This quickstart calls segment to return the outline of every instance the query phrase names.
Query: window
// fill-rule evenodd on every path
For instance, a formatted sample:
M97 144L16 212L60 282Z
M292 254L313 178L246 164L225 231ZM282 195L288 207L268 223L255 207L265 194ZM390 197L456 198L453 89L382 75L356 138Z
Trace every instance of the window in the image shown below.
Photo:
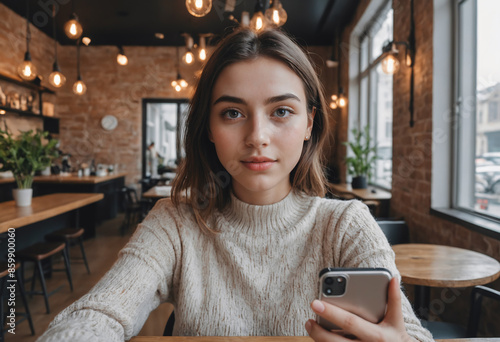
M393 91L393 77L383 73L379 64L374 62L382 53L382 47L388 42L393 40L393 12L388 1L384 7L376 12L358 37L359 43L359 63L356 89L359 91L359 114L350 117L349 127L363 128L368 124L373 141L377 144L377 154L378 158L375 163L374 173L371 179L370 183L390 190L392 182L392 145Z
M166 172L170 169L175 169L181 158L185 157L185 153L182 140L184 133L188 105L187 100L173 100L151 99L144 99L143 104L143 177L155 177L160 176L162 169ZM154 152L158 155L152 158L152 161L148 161L146 157L148 154L148 146L154 142Z
M500 29L500 22L496 13L500 12L500 2L496 0L457 0L457 45L456 49L457 73L457 82L455 99L458 110L456 114L456 122L454 181L454 208L471 212L495 219L500 218L500 117L498 99L500 92L500 46L496 43Z

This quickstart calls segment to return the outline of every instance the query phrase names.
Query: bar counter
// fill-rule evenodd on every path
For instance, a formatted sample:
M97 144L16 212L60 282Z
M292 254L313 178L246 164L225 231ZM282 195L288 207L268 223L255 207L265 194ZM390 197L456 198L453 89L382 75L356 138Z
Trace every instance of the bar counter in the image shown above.
M94 194L76 193L72 194L64 193L65 194L57 193L33 198L31 207L16 207L15 201L11 201L0 203L0 233L6 231L10 228L18 228L50 218L85 206L92 203L100 201L105 197L101 194Z
M65 176L61 175L39 176L34 176L34 183L57 183L80 184L96 184L123 177L127 175L124 171L119 173L115 173L109 174L105 176L84 176L80 177L73 174ZM0 178L0 184L9 183L14 183L15 179L11 177L6 178Z
M104 195L104 199L96 203L92 226L106 220L116 217L120 207L121 191L125 184L125 177L128 173L122 172L110 174L106 176L87 176L79 177L76 175L69 175L65 176L61 175L39 176L34 177L33 187L33 197L41 196L56 193L99 193ZM9 201L13 199L11 190L17 187L14 178L7 178L5 179L0 179L0 202ZM86 231L87 238L93 236L93 228Z

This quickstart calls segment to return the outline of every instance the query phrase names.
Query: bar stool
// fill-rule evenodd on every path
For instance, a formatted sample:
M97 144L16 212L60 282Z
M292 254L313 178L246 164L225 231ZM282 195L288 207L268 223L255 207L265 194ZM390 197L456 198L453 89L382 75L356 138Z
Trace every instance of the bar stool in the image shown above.
M69 258L70 255L69 250L72 242L77 242L79 245L81 250L82 258L85 264L88 274L90 274L90 270L88 264L85 252L83 243L83 239L84 229L82 228L65 228L52 233L45 236L45 239L49 241L60 241L65 242L66 246L66 252Z
M49 293L47 293L43 267L42 266L42 261L46 260L57 253L62 252L65 264L65 268L71 291L73 291L73 287L71 275L71 270L68 256L66 252L66 244L63 242L42 242L30 246L18 252L18 258L21 262L21 277L24 281L24 268L26 262L33 262L35 265L32 281L30 294L36 294L43 295L45 300L46 312L50 314L50 309L48 299L48 297L60 289L59 288ZM37 272L39 275L42 288L42 291L34 291L36 276Z
M35 332L29 308L26 296L24 285L22 279L17 272L18 268L20 267L20 263L15 263L15 273L12 274L15 276L10 276L11 282L7 278L9 275L8 263L0 263L0 286L1 290L0 299L0 321L1 325L0 330L0 341L4 341L4 329L5 323L4 318L8 317L4 312L4 296L7 290L7 286L18 284L20 286L15 286L16 288L18 287L25 307L25 312L16 312L16 316L25 316L16 322L16 326L27 318L30 328L32 335L35 335Z

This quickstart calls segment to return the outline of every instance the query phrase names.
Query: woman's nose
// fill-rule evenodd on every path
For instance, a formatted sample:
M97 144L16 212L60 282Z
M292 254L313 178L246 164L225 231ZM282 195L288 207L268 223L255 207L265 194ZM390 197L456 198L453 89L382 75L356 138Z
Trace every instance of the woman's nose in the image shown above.
M267 118L263 115L253 115L248 122L247 135L245 141L246 145L252 147L260 147L269 145L270 139L269 129L269 124Z

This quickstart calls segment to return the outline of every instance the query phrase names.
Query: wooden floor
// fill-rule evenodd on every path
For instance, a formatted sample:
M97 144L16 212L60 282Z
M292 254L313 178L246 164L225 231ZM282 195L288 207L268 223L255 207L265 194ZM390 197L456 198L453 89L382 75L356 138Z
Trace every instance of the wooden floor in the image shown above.
M84 242L86 252L92 274L88 275L83 262L75 261L72 265L72 271L74 291L70 291L65 272L55 272L51 279L47 279L47 287L49 292L54 289L63 286L60 290L49 298L51 313L47 314L42 296L34 296L28 300L35 328L36 335L32 337L27 320L22 322L16 326L16 334L5 333L5 342L33 342L44 332L49 324L58 313L89 291L94 284L103 276L116 260L118 251L123 247L131 236L131 232L124 236L120 236L118 228L124 216L120 215L115 219L104 222L97 230L97 237ZM162 304L156 310L152 312L139 335L151 335L155 336L162 335L167 320L173 308L171 304ZM80 257L79 248L76 246L71 249L72 258ZM61 262L56 267L62 267L63 263ZM23 309L22 305L19 310Z

